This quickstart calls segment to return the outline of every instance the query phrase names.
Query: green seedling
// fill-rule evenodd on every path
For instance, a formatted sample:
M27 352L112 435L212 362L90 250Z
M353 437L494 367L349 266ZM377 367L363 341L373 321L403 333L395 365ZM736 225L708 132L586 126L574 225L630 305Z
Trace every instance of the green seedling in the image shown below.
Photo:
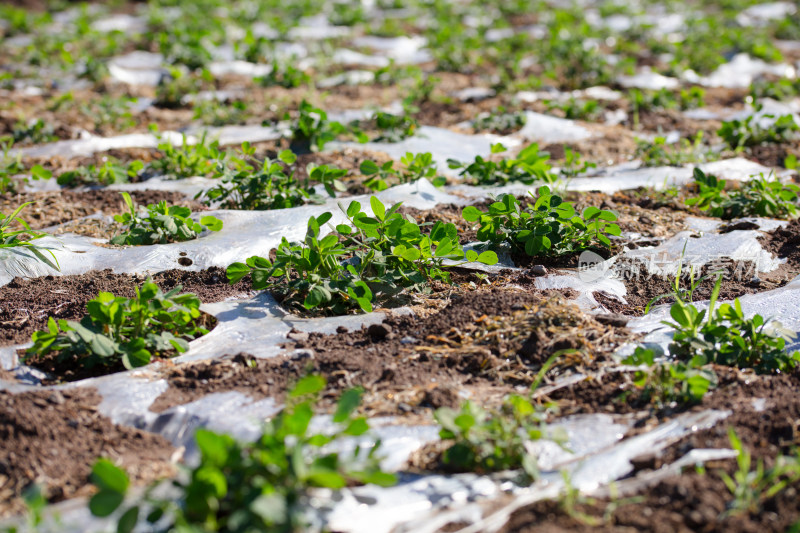
M203 216L198 223L190 218L191 208L176 206L168 206L166 201L148 205L145 213L141 213L132 200L129 193L121 192L122 196L129 211L115 216L115 220L124 226L122 233L112 238L110 242L117 245L141 245L164 244L172 242L181 242L197 238L204 230L215 231L222 229L223 222L214 216Z
M255 256L242 263L233 263L226 271L231 284L251 273L253 289L269 289L286 295L283 305L296 306L309 310L315 309L340 314L354 308L369 312L375 295L385 298L403 290L422 291L434 280L450 283L450 275L445 269L445 261L476 261L488 264L497 263L495 252L462 251L454 224L436 222L426 235L415 221L398 214L399 203L387 209L376 197L370 197L371 216L363 211L359 202L351 202L346 210L340 206L349 223L337 224L332 232L322 237L321 228L333 218L330 212L309 219L305 239L301 242L291 242L284 238L276 251L276 260Z
M743 445L733 428L729 428L729 437L732 448L738 452L737 459L737 468L732 476L721 470L719 474L734 499L728 504L728 509L724 515L731 515L745 513L759 514L762 510L764 503L788 488L800 479L800 458L796 450L791 456L779 455L771 468L767 468L762 459L758 460L753 471L751 454Z
M776 118L774 115L765 115L760 118L752 115L742 120L736 119L729 121L724 121L717 133L732 150L740 151L745 148L763 144L781 144L788 143L797 138L800 127L790 113ZM763 123L763 119L776 119L768 124Z
M751 368L761 373L789 371L800 363L800 352L789 353L785 350L787 340L793 340L795 335L776 321L767 320L757 314L750 318L745 317L738 298L731 304L715 305L722 284L719 274L707 310L700 310L692 304L678 300L670 308L671 321L661 322L675 329L669 349L670 354L682 361L689 361L700 355L708 362L741 368Z
M741 183L738 189L726 192L726 181L711 175L707 175L698 168L694 168L694 185L697 189L696 195L685 200L686 206L695 207L702 211L707 211L712 216L728 220L750 216L786 219L796 218L800 212L798 206L800 187L792 183L784 183L776 179L769 179L762 176Z
M179 294L182 287L178 286L165 294L152 280L147 280L137 291L133 298L117 297L107 292L99 292L98 297L87 302L87 313L80 322L49 318L47 331L36 331L32 337L33 346L27 350L24 361L29 361L34 356L43 356L56 351L58 363L76 360L82 366L90 369L98 365L112 367L121 365L128 369L147 365L154 356L163 357L185 352L188 348L188 341L209 332L201 324L200 301L193 293Z
M532 256L556 256L576 253L593 248L608 248L612 246L609 236L619 236L622 230L614 223L617 218L613 212L589 206L579 215L572 205L550 191L549 187L543 186L538 189L535 203L523 208L513 195L502 195L484 212L472 206L464 208L462 215L466 221L479 223L477 238L495 245L504 244L519 252Z
M312 375L300 380L286 396L286 406L264 425L262 436L252 442L238 442L230 436L199 428L194 436L200 453L199 464L186 470L185 475L172 483L173 491L168 499L158 492L158 483L148 488L144 498L127 508L123 506L130 484L127 473L106 459L99 459L92 468L92 480L98 490L88 504L93 516L106 517L118 512L117 532L131 532L139 524L140 528L149 530L214 531L229 533L244 531L264 531L287 532L308 530L306 510L315 488L338 490L354 484L374 484L385 488L396 483L396 476L381 469L378 454L381 443L356 446L352 452L336 452L332 447L344 440L366 435L370 428L366 418L354 415L364 391L352 388L342 393L332 417L334 432L314 433L310 428L315 406L326 384L324 377Z
M512 182L518 182L529 184L539 181L547 183L553 183L559 178L551 172L551 166L549 162L549 152L540 152L537 144L533 143L520 151L516 157L503 159L495 161L476 156L473 162L468 164L459 162L452 159L448 160L448 164L451 169L462 169L459 175L476 185L502 185ZM507 149L501 144L496 144L492 146L492 154L504 153Z
M688 406L701 402L705 394L711 389L715 388L718 381L715 374L712 370L705 368L706 361L704 356L699 355L686 362L680 361L655 361L659 357L663 357L663 353L656 349L638 346L632 355L626 358L622 362L629 365L646 367L641 370L637 370L634 375L634 385L641 390L642 399L660 409L666 408L674 404L680 407Z

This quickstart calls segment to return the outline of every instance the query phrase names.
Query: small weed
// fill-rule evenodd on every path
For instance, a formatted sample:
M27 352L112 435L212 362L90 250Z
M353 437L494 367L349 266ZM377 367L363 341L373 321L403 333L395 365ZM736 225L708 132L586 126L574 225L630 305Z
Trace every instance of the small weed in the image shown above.
M205 230L218 231L222 228L222 221L213 216L205 216L201 218L199 223L190 218L191 211L188 207L168 206L166 201L148 205L145 213L140 213L127 192L121 192L129 211L120 215L115 215L114 219L125 226L122 233L112 238L110 242L117 245L141 245L164 244L172 242L181 242L197 238L200 233Z
M251 114L245 101L238 100L228 103L219 101L215 99L199 100L193 105L194 119L199 121L206 125L215 126L222 126L230 124L243 124Z
M48 248L34 244L33 242L48 235L42 232L37 232L31 229L27 222L18 216L22 210L34 202L29 202L21 205L14 210L14 212L7 216L0 213L0 248L22 248L32 253L40 261L52 268L57 270L61 270L54 252ZM23 227L19 230L13 230L9 227L15 223Z
M760 512L764 503L778 494L800 479L800 457L796 452L791 456L780 455L776 458L774 465L770 468L766 468L761 458L757 461L755 470L751 470L752 460L749 450L745 449L733 428L729 428L729 437L732 448L738 452L737 461L737 468L732 477L723 471L719 471L719 475L734 498L728 505L729 509L723 516L741 513L749 513L756 514Z
M152 280L147 280L137 291L134 298L117 297L107 292L99 292L98 297L87 302L87 315L79 322L49 318L47 331L36 331L32 336L33 346L27 350L24 360L29 361L33 355L42 356L56 351L59 364L75 359L86 368L97 366L115 366L121 363L125 368L130 369L148 364L153 356L166 356L176 352L185 352L188 348L188 341L209 332L199 324L201 316L199 308L201 302L193 293L179 294L182 287L178 286L165 294Z

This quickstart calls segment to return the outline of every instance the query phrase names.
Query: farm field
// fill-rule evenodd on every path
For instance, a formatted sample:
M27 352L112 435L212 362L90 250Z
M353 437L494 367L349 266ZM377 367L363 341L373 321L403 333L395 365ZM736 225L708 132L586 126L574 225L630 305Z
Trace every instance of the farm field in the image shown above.
M800 531L800 165L800 3L740 0L675 2L605 0L480 2L435 0L74 2L41 0L0 5L0 531L353 532Z

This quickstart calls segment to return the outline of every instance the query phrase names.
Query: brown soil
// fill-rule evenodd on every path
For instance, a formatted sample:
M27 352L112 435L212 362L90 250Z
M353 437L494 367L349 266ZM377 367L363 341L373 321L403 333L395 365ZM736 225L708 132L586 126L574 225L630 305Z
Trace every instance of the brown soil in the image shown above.
M787 156L793 154L800 157L800 142L796 142L789 144L764 144L755 146L747 149L745 156L750 159L770 168L784 168L784 163Z
M0 390L0 517L21 511L25 508L20 498L21 493L33 483L40 484L49 501L57 501L90 493L89 476L92 464L99 458L106 457L126 470L134 483L140 484L171 475L175 472L169 460L175 449L163 438L140 430L115 425L96 411L101 398L93 389L75 388L63 391L42 391L14 394Z
M626 287L626 305L615 298L602 292L594 292L595 298L612 312L632 316L642 316L649 302L655 298L666 295L653 305L669 304L675 301L672 296L674 279L662 276L648 275L647 267L639 260L618 260L614 267ZM733 262L727 260L719 264L705 266L695 275L697 279L707 276L698 286L693 294L693 300L708 300L717 278L710 273L720 270L724 271L719 298L723 300L732 300L741 296L770 290L785 285L791 278L784 269L769 273L758 274L758 281L752 280L756 276L755 265L749 262ZM681 277L681 289L688 289L690 285L689 272L684 270Z
M760 509L738 514L725 514L733 498L717 472L722 469L730 475L736 470L734 460L712 462L706 465L707 473L688 470L681 475L659 481L634 498L625 496L615 501L583 498L571 515L556 501L543 501L517 511L502 531L506 532L595 531L646 531L655 533L681 531L734 531L739 532L786 531L800 520L800 507L797 496L800 483L795 482L774 497L763 500ZM756 376L723 369L717 369L726 385L708 396L697 409L726 409L732 412L730 417L713 428L696 433L667 450L663 457L653 458L651 469L670 462L696 448L730 448L728 429L733 428L755 461L762 460L769 469L778 454L790 454L800 441L800 434L797 421L800 416L800 399L795 392L800 381L797 375L770 376ZM759 412L753 402L755 398L765 399L765 408Z
M87 301L96 297L99 291L111 292L116 295L130 297L134 295L134 288L140 285L147 277L113 273L110 269L99 271L91 271L83 275L49 276L30 279L16 278L0 289L0 346L14 345L30 341L32 332L46 329L48 317L69 320L80 320L85 314ZM228 283L224 270L214 267L203 271L193 272L178 269L165 271L154 275L153 279L164 291L183 284L183 292L193 292L205 303L220 301L230 297L249 293L249 286L245 279L232 286Z
M786 258L789 267L790 273L795 275L800 273L800 220L793 220L784 227L773 230L760 239L762 246L768 251L780 258Z
M287 348L293 350L285 358L256 361L251 368L245 355L222 361L200 363L176 368L169 377L170 387L151 407L156 411L188 402L214 391L239 390L255 397L282 395L290 382L309 371L329 376L329 388L333 391L358 385L367 391L367 408L371 415L404 413L420 406L455 402L455 392L468 387L492 387L496 397L509 390L505 383L530 383L536 371L552 352L572 347L581 353L564 361L565 366L583 364L608 352L627 336L625 330L603 326L558 298L543 299L543 293L484 290L453 296L451 303L441 311L429 316L392 316L379 325L334 335L290 333Z
M20 213L20 217L28 223L32 229L40 229L72 221L79 218L101 212L108 215L118 214L128 210L119 191L102 189L79 192L67 190L48 192L25 193L0 195L0 212L9 214L21 204L27 202L35 202ZM169 204L189 207L194 211L205 210L205 206L175 191L145 190L130 192L135 204L146 205L164 200Z

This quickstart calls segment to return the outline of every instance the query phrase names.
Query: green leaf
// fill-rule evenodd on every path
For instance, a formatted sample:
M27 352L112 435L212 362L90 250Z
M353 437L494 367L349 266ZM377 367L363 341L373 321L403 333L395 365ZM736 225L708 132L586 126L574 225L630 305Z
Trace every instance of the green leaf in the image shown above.
M370 204L374 215L379 221L383 221L385 216L385 206L377 197L373 196L370 199Z
M367 175L371 175L376 174L380 171L380 167L373 161L369 160L364 160L360 165L359 169L362 174Z
M46 169L41 165L36 165L32 166L30 170L33 180L46 180L52 178L52 172Z
M117 527L117 533L132 533L137 524L139 515L139 506L134 506L127 510L119 519Z
M123 494L127 491L129 484L129 479L124 470L118 467L107 459L99 459L93 464L91 475L91 480L99 489Z
M93 516L100 517L106 517L112 514L124 501L124 494L107 490L101 490L92 496L89 503L89 509Z
M220 231L223 226L223 222L216 217L208 215L210 216L205 216L200 219L200 224L204 225L208 230L213 231Z
M489 250L487 251L481 252L476 261L489 266L494 265L498 262L498 256L494 251Z
M201 428L195 431L195 441L202 455L204 463L221 467L227 463L232 443L232 438L218 434L206 429Z
M317 375L310 375L299 380L292 390L289 393L289 397L295 398L307 395L312 395L317 394L325 388L326 384L326 380L324 377Z
M297 159L297 155L290 150L286 149L281 151L278 155L278 159L286 164L291 165L295 163Z
M464 208L462 212L462 216L466 221L470 222L474 222L480 219L480 217L485 213L473 206L469 206Z
M338 402L336 411L333 417L333 421L336 423L340 423L346 420L350 415L358 406L360 404L364 389L356 388L347 390L342 394Z

